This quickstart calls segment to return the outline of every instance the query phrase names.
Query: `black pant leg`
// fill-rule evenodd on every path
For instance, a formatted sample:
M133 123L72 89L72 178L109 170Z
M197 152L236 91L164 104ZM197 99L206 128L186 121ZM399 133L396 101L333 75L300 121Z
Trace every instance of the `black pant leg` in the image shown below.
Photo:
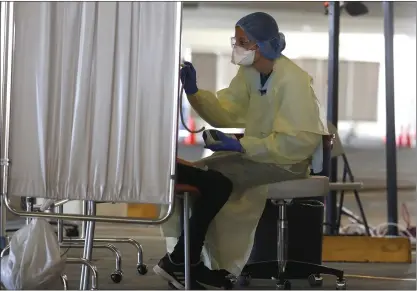
M206 234L209 226L211 222L230 197L233 189L232 182L222 174L216 171L210 170L205 171L197 168L181 164L177 164L177 183L190 185L199 189L200 194L193 206L189 225L190 227L190 243L191 261L194 263L199 261ZM176 261L184 260L184 238L182 232L171 256Z

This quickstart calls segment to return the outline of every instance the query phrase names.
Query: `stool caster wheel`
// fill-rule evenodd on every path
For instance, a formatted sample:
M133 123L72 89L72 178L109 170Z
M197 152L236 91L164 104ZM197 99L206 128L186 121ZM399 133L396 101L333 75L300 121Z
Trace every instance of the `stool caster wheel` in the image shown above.
M344 279L338 279L336 282L336 290L345 290L347 289L346 282Z
M308 280L310 287L322 287L323 283L323 278L321 276L317 275L310 275L308 278Z
M277 282L276 286L276 290L291 290L291 285L290 281L286 280L279 280L281 281Z
M143 275L147 274L148 270L147 266L144 264L140 265L137 265L137 270L138 274Z
M250 285L251 281L251 276L248 274L243 274L238 277L237 282L239 286L248 287Z
M119 283L121 282L123 277L121 272L119 271L115 271L115 272L111 274L111 278L114 283Z

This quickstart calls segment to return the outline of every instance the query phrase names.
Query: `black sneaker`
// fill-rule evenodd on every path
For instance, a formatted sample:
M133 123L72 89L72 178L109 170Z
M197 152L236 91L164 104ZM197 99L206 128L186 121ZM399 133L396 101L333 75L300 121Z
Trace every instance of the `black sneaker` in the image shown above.
M185 288L185 272L184 263L178 264L172 261L170 255L166 254L153 269L156 274L160 276L167 281L174 287L181 290Z
M220 269L218 270L213 270L211 271L219 273L219 275L229 279L231 279L231 280L236 278L237 277L226 270L224 269Z
M228 290L233 288L233 283L230 277L230 273L225 270L211 270L205 266L203 262L201 262L193 267L193 279L200 285L209 290L224 289Z

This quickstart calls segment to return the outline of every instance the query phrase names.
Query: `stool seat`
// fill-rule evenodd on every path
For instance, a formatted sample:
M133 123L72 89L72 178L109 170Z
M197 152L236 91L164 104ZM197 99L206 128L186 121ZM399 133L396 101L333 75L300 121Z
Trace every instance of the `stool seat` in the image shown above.
M309 178L293 180L285 181L268 185L268 199L276 199L274 200L286 199L305 198L309 197L324 196L328 194L329 190L329 181L328 177L322 176L310 176Z
M341 191L348 191L361 190L363 187L363 183L361 182L333 182L335 183L330 183L330 190Z
M184 184L176 184L175 187L175 194L180 195L186 193L186 192L190 194L198 194L200 193L198 189L195 187L190 185Z

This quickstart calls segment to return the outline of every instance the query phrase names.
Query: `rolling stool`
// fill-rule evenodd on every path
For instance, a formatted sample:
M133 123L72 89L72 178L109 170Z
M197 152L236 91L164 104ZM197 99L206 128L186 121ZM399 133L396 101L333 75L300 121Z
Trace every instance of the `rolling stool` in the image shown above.
M321 170L314 171L312 172L322 171L317 175L313 175L305 179L300 179L280 182L269 185L268 198L273 204L278 206L277 249L277 260L260 261L247 264L242 271L242 274L239 281L243 285L249 285L251 278L260 279L268 279L273 278L276 282L277 289L291 289L291 285L288 279L295 279L294 274L301 273L308 274L308 281L312 287L320 287L322 284L321 274L333 275L337 277L336 286L337 291L346 289L346 284L343 271L321 265L321 244L320 247L320 258L319 262L308 262L288 259L288 227L287 212L288 200L292 201L309 198L319 200L323 197L328 195L330 187L329 179L325 176L329 172L330 160L330 154L333 147L333 143L334 135L323 136L322 146L318 147L312 158L312 169L316 165L321 162L322 166Z
M277 260L271 261L258 262L246 265L242 273L244 277L242 285L248 285L251 278L273 278L276 282L276 286L278 290L291 290L291 283L286 279L286 274L298 269L309 269L312 274L308 281L316 280L316 275L323 274L329 274L337 276L336 289L341 290L346 289L346 283L344 279L344 272L340 270L326 267L321 265L304 262L294 261L287 261L287 219L286 215L287 201L292 199L313 197L326 196L329 191L329 181L327 177L321 176L312 176L306 179L286 181L269 185L269 192L268 199L272 200L274 204L278 206L279 211L278 226L277 251Z

